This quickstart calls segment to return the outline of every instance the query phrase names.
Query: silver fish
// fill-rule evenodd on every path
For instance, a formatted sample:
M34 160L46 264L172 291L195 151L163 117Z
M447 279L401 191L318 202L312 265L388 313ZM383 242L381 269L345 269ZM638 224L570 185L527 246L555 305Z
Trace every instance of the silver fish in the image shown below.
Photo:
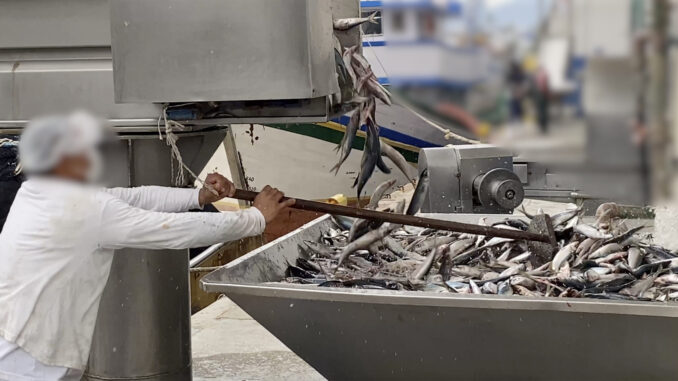
M656 275L650 275L644 279L638 280L634 282L631 286L621 290L620 293L626 295L634 296L638 297L640 296L651 287L652 287L656 278Z
M558 271L564 262L566 262L576 249L578 245L577 241L570 243L565 246L557 252L553 259L551 263L551 271Z
M352 115L346 127L344 135L341 142L337 147L337 149L341 148L341 156L339 161L329 172L335 171L335 177L341 166L345 161L348 157L353 147L353 143L355 139L356 134L360 126L360 120L362 119L360 109L356 109Z
M448 250L448 245L444 244L437 247L432 250L431 251L424 262L415 271L411 276L411 279L418 280L423 278L429 272L431 268L433 263Z
M409 164L401 153L385 142L381 141L381 154L387 156L405 176L412 184L416 184L413 179L416 175L413 174L417 171Z
M470 285L466 283L462 282L452 281L446 281L445 284L451 289L458 293L462 294L466 294L470 292Z
M448 255L449 259L452 259L463 252L470 247L473 243L473 239L467 239L463 240L459 240L453 243L449 246L449 250Z
M531 255L531 254L529 251L516 256L515 257L510 259L509 262L516 262L516 263L525 261L529 259Z
M368 122L368 132L361 162L361 168L359 173L354 182L353 187L357 187L357 196L359 200L363 189L363 188L372 175L381 157L380 154L380 145L377 128L372 124Z
M622 248L619 244L615 243L611 243L601 247L593 252L587 257L590 259L595 259L604 257L611 253L618 252L622 250Z
M589 238L600 239L608 239L614 236L611 234L601 232L596 228L586 224L579 224L574 227L574 231L585 236Z
M551 220L553 227L556 227L567 222L573 218L578 215L581 210L581 208L575 208L577 209L573 209L558 213L551 216Z
M416 252L427 252L437 246L445 244L449 244L455 241L457 241L457 237L449 236L433 236L427 238L422 242L418 245L413 248Z
M518 294L524 296L528 296L533 297L538 295L536 293L531 291L527 288L523 286L519 285L514 285L516 286L511 286L516 290Z
M357 77L353 68L351 64L352 56L358 48L358 44L349 48L346 48L342 54L342 59L346 68L346 70L351 78L354 85L355 85L357 81Z
M492 282L485 282L481 288L482 292L486 294L497 294L498 288L496 284Z
M428 174L428 169L424 169L420 175L409 205L405 214L408 215L413 215L417 213L420 209L424 202L426 195L427 197L430 181Z
M451 271L453 274L465 277L472 278L479 278L481 275L481 271L477 268L469 266L463 265L459 265L461 266L456 266L451 269Z
M507 242L511 242L515 240L511 238L495 237L493 237L488 241L484 244L481 246L484 248L490 247L502 244Z
M513 290L509 282L507 281L503 281L498 284L498 288L497 293L499 295L511 295L513 294Z
M371 98L358 95L354 95L348 102L349 103L361 104L370 101Z
M584 254L588 253L588 251L595 242L595 239L591 238L586 238L585 240L580 243L576 251L577 254L584 253Z
M513 249L514 248L510 247L506 249L505 249L503 253L498 257L497 258L498 261L504 261L508 260L509 256Z
M612 253L604 257L593 260L598 264L601 264L608 263L621 259L627 256L629 254L625 251L621 252L618 252Z
M678 274L670 273L672 274L663 275L659 277L656 279L656 283L661 285L672 284L678 284Z
M519 275L512 277L509 281L512 286L520 286L525 287L529 289L534 289L535 285L536 287L536 283L534 280L524 276L520 276Z
M509 277L517 274L525 270L525 265L523 264L517 264L513 266L508 268L501 273L500 272L499 277Z
M385 246L395 254L401 257L413 259L423 261L426 257L420 255L416 253L409 251L404 248L398 243L390 237L385 237L383 240Z
M375 76L371 68L366 68L364 72L362 74L358 79L355 88L358 92L361 92L367 81L371 79L371 78Z
M470 281L469 279L469 283L471 290L472 293L478 295L482 294L481 290L475 282L471 279Z
M380 200L382 199L385 193L393 187L396 183L396 179L392 179L383 182L375 189L370 199L370 202L364 207L367 209L376 209Z
M365 234L359 238L345 246L342 250L337 262L337 267L340 266L349 255L357 250L366 249L373 243L382 239L400 226L386 223L380 227Z
M355 18L347 18L337 19L333 21L333 29L345 31L367 22L375 24L378 24L379 17L377 17L377 11L367 17Z
M369 231L380 226L380 224L369 220L361 219L357 219L352 225L349 231L348 237L347 238L349 243L360 237ZM374 224L374 226L370 225Z
M391 95L374 77L370 77L366 82L366 85L370 92L371 93L388 106L392 105Z

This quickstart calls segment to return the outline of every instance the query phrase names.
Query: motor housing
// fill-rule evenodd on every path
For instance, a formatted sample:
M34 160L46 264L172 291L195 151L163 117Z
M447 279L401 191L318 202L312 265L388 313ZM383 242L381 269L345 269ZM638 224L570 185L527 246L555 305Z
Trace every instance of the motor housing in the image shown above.
M418 165L420 173L427 168L431 184L420 212L437 213L510 213L521 204L524 197L524 190L522 182L513 170L513 155L509 150L491 145L481 144L477 145L462 145L423 149L420 153Z

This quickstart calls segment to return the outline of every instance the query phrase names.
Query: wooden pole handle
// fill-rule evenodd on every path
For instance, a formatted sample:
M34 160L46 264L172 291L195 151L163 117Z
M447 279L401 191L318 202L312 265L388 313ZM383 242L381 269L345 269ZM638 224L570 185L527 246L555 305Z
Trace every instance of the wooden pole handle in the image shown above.
M408 215L383 212L376 211L368 209L362 209L295 198L295 203L292 207L298 209L316 212L332 214L371 220L383 221L398 224L464 233L489 236L551 243L550 236L531 232L503 229L486 226L434 219ZM253 201L259 192L237 189L233 198L246 201ZM285 197L283 200L289 199L289 197Z

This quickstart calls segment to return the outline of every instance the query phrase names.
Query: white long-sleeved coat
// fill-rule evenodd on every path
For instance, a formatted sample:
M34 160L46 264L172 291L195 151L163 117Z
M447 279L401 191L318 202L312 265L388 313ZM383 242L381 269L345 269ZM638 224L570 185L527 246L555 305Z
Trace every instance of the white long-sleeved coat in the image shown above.
M66 181L46 178L32 178L23 183L12 206L0 238L0 337L17 345L42 364L84 370L88 357L96 318L103 289L107 281L115 249L124 248L144 248L151 249L199 247L261 234L265 226L265 221L261 213L255 208L229 213L180 213L199 206L197 190L154 187L103 190Z

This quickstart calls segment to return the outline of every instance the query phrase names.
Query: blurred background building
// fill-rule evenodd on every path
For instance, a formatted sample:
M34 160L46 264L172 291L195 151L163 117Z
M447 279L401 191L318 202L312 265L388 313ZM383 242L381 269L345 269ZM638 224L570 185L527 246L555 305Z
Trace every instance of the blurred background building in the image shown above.
M575 190L585 197L601 197L634 204L644 204L653 197L669 197L672 166L676 150L673 138L676 120L673 115L675 80L671 69L675 54L674 41L677 29L675 0L385 0L361 2L364 16L379 11L380 24L364 24L363 50L380 82L391 86L402 104L410 105L428 118L462 135L512 147L521 159L543 163L548 167L550 185ZM446 144L445 136L429 127L418 126L411 133L435 145Z

